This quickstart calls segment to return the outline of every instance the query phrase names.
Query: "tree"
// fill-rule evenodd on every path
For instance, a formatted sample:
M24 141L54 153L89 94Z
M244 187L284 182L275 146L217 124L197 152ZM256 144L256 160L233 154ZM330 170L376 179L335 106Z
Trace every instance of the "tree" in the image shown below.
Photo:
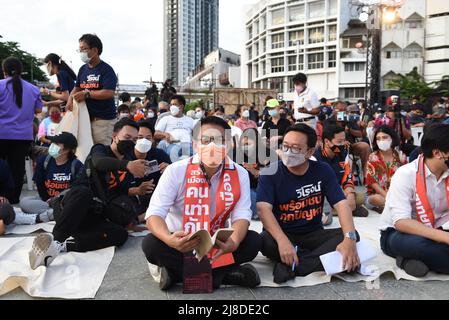
M23 71L22 78L30 82L37 81L49 81L45 73L39 68L41 64L38 58L27 52L22 50L17 42L0 42L0 62L9 57L13 56L17 58L22 62L23 66ZM0 72L0 79L3 78L3 74L4 73Z
M425 82L424 78L418 73L418 69L415 67L411 72L405 75L399 74L397 79L392 80L389 84L388 88L397 88L401 93L401 97L410 99L416 96L422 97L420 99L425 99L432 91L431 85Z

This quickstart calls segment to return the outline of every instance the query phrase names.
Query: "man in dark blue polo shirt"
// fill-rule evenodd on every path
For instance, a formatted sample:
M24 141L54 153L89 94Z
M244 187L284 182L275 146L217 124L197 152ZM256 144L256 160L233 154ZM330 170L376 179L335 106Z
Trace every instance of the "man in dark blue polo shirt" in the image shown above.
M257 206L259 216L263 224L264 230L261 235L263 240L262 253L270 259L276 262L274 270L274 282L279 284L298 276L306 276L311 273L324 270L319 257L324 254L337 250L343 255L343 264L349 271L354 270L360 265L356 247L357 236L350 208L338 181L333 171L328 164L309 160L313 154L317 140L315 130L304 124L298 124L289 128L284 137L281 152L281 161L277 164L277 168L268 168L270 175L267 170L262 172L259 181L257 193ZM325 197L337 211L342 229L324 230L322 224L322 214Z
M79 70L75 87L72 92L67 105L69 111L73 109L73 99L78 102L85 101L88 109L91 122L93 140L94 144L99 144L110 145L112 140L112 134L114 125L116 121L116 108L114 98L117 82L117 77L112 67L100 59L103 49L102 41L96 35L88 34L84 34L79 41L79 50L81 60L85 63Z

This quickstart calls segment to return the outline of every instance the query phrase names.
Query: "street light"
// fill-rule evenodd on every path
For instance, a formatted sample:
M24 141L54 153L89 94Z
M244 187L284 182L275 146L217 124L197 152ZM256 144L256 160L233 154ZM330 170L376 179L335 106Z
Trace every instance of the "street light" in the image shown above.
M382 23L391 24L397 21L398 15L399 15L398 10L403 4L403 0L352 0L351 5L352 7L356 7L360 21L365 23L367 28L366 45L366 72L365 95L365 101L368 102L368 91L371 104L380 100L380 81L381 49Z

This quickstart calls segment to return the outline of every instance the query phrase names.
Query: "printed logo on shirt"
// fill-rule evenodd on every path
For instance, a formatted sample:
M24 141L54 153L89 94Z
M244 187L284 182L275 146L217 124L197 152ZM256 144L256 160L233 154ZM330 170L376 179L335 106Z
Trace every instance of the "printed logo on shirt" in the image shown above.
M298 197L298 201L292 200L290 202L279 205L280 213L280 221L283 223L287 223L296 221L305 224L313 220L322 214L323 197L321 184L322 184L321 180L318 184L312 184L304 186L296 191Z
M71 173L67 174L63 173L54 173L51 179L47 179L44 181L45 187L47 191L48 196L52 198L53 197L57 196L62 192L65 190L69 189L71 185Z
M110 174L110 178L108 186L108 189L112 189L117 187L119 184L124 182L126 178L127 172L128 171L118 171L119 181L117 181L116 176L112 173Z
M92 74L87 76L87 80L80 84L80 88L83 89L100 89L100 79L101 75L98 75Z

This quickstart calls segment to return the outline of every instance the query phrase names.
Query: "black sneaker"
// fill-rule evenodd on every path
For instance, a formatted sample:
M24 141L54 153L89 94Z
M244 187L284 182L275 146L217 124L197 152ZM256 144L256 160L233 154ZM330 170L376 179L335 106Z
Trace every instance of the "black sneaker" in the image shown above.
M398 267L402 269L408 274L414 277L419 278L425 277L429 272L430 271L428 267L421 261L412 259L406 259L402 257L397 257L396 259L396 263Z
M174 283L174 278L171 274L167 268L163 267L162 266L161 271L159 286L160 290L165 291L172 287Z
M250 288L255 288L261 283L260 278L258 272L255 267L250 264L246 264L238 267L234 270L226 274L223 279L222 284L225 285L232 285Z
M354 217L367 217L369 216L369 212L365 207L361 206L359 206L352 213Z
M290 267L282 263L276 263L275 268L274 266L273 277L274 275L273 281L277 284L282 284L288 281L289 280L294 279L296 276L295 272L292 271Z

